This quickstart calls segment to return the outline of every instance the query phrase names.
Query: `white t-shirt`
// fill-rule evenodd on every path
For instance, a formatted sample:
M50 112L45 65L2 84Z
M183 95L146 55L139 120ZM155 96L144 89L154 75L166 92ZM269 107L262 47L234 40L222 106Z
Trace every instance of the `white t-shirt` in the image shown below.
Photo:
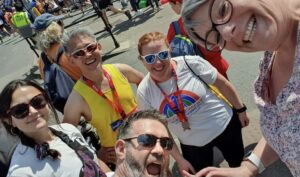
M17 146L12 158L10 167L7 177L22 177L26 176L35 177L78 177L83 164L80 159L77 155L75 151L66 144L57 136L54 140L49 143L51 149L58 150L61 154L61 158L54 160L48 156L42 160L36 159L36 153L34 149L23 145L20 142ZM50 126L58 131L62 131L70 137L70 139L75 140L75 139L84 146L89 147L82 136L78 129L72 125L64 123L65 124L60 124L61 128L57 125ZM96 155L94 153L94 160L98 163L96 159Z
M164 96L151 78L149 72L139 85L137 92L138 108L141 109L154 109L158 110L166 117L170 131L178 137L181 143L186 145L203 146L207 144L223 132L232 118L232 109L222 100L221 100L210 91L189 69L182 57L177 57L172 59L177 62L176 72L178 79L178 86L181 91L181 96L184 103L185 110L191 130L183 130L181 123L176 114L175 115ZM205 60L197 56L185 56L186 60L189 65L196 74L201 76L204 81L209 84L213 84L217 77L217 70ZM167 95L168 95L176 91L176 85L173 77L159 85ZM176 100L174 96L170 98Z
M107 172L106 175L108 177L113 177L114 173L115 172Z

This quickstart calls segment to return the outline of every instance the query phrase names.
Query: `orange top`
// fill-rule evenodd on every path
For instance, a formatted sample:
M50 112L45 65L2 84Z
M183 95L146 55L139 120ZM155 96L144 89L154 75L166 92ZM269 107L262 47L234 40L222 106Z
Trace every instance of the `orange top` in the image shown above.
M59 66L75 81L76 81L81 77L82 73L79 68L74 65L70 62L68 60L67 56L63 53L60 58L59 61ZM54 44L50 49L47 56L51 63L54 59L58 50L59 46L58 44ZM41 58L39 58L37 62L38 62L39 69L41 77L44 79L44 74L43 70L44 66L44 63L43 63Z

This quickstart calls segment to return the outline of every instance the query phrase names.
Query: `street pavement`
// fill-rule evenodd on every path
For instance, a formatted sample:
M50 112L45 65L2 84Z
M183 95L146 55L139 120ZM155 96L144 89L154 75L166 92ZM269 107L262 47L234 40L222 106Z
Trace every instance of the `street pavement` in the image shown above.
M110 22L113 26L112 32L120 45L120 48L115 48L115 44L110 36L107 32L103 32L104 26L103 22L94 12L90 7L85 9L85 13L84 17L80 12L73 12L71 17L64 20L67 31L77 28L87 28L96 34L96 37L103 47L104 63L125 63L145 73L146 71L141 63L138 59L137 44L139 38L145 33L153 31L158 31L166 34L169 26L170 22L178 18L167 3L160 12L154 11L150 8L143 9L144 13L139 16L134 17L130 22L124 14L112 14L112 12L108 12ZM228 73L230 81L232 82L243 101L248 106L248 113L251 118L249 126L243 129L243 138L246 151L253 148L254 144L257 143L261 136L259 125L259 113L253 101L253 83L258 71L258 62L263 53L246 53L223 51L223 56L226 58L230 65ZM36 65L36 57L29 47L25 40L20 37L11 37L3 39L5 40L0 46L0 90L11 80L19 78L27 78L34 79L42 83ZM278 161L262 173L259 177L290 177L292 176L282 162ZM216 150L215 165L225 167L229 166L224 161L222 156L218 150ZM179 176L178 172L172 162L172 168L175 176ZM119 1L114 4L120 7Z

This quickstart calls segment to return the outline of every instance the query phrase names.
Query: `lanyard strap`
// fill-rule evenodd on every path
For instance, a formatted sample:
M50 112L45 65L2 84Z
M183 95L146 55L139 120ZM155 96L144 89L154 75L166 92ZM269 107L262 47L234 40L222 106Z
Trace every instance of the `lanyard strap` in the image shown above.
M171 108L178 117L181 123L186 122L188 121L186 116L185 113L184 106L181 95L181 91L179 90L178 83L178 78L177 76L173 65L171 65L172 75L174 78L176 86L177 92L174 93L174 96L177 98L178 102L178 107L163 90L160 86L159 87L158 81L153 78L152 79L156 85L160 90L161 92L164 96L169 104Z
M107 97L102 91L102 90L97 87L96 86L92 81L84 77L83 78L83 79L88 86L92 89L100 96L104 98L121 116L121 119L125 119L127 116L120 103L118 94L114 85L111 77L107 71L103 69L102 68L104 76L108 79L109 85L110 88L113 94L113 101L107 98Z

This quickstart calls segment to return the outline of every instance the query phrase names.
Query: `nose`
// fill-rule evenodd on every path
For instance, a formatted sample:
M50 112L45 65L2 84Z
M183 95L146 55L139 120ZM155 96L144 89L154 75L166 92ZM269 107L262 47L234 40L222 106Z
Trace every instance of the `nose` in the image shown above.
M155 145L152 149L152 153L154 153L158 155L162 155L164 153L164 149L162 147L160 143L160 139L159 141L158 139Z
M234 36L234 33L236 28L234 24L230 23L228 23L221 25L217 25L216 28L220 34L223 39L228 42L229 41L231 41Z
M33 107L34 106L29 105L29 113L32 114L38 112L38 110Z
M161 64L162 62L158 56L156 54L155 58L155 62L153 63L157 64Z

